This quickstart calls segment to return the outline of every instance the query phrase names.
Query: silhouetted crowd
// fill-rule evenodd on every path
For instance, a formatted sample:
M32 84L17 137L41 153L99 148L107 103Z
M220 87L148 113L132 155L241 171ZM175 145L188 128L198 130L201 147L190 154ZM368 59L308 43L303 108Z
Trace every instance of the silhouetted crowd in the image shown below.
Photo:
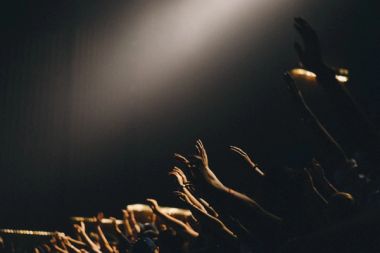
M263 165L259 165L241 148L234 146L229 147L231 151L241 157L252 171L252 175L263 190L252 196L248 196L237 189L232 189L219 179L213 169L205 147L201 140L196 141L194 155L174 154L177 164L168 174L176 180L178 186L174 193L187 209L175 212L163 207L154 199L146 199L145 203L147 208L142 212L127 208L123 210L122 219L118 220L112 217L106 219L102 212L93 218L93 222L79 221L74 224L74 233L70 235L57 231L51 239L35 247L34 253L82 253L86 252L103 253L146 253L161 252L165 253L198 252L293 252L380 252L380 226L379 139L376 129L354 100L344 85L336 79L337 71L326 65L321 55L319 41L316 33L306 21L296 17L294 25L302 39L304 45L294 44L302 68L315 74L315 81L322 87L334 110L337 114L336 121L344 127L338 136L345 141L340 143L319 119L308 104L297 85L291 72L284 74L284 79L302 123L317 138L319 145L313 159L299 168L291 168L287 167L269 170ZM259 195L263 192L268 200L259 202L263 197Z

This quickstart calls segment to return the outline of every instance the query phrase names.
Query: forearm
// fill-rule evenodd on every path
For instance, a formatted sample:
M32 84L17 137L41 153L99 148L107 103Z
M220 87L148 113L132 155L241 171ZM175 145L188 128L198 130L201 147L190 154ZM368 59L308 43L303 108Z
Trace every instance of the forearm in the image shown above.
M192 237L198 237L199 235L198 233L191 228L189 228L186 224L179 220L161 211L156 209L155 211L156 215L160 217L161 219L165 220L168 225L172 227L177 231L183 234L188 235Z
M67 246L70 252L79 253L81 253L81 250L77 248L71 244L67 244Z
M215 217L218 217L219 215L216 211L211 205L210 207L210 204L203 199L201 197L199 200L205 208L207 212L208 213Z
M257 214L261 217L265 217L271 220L278 222L282 222L282 219L266 210L262 207L255 201L251 198L246 195L234 190L230 188L225 187L222 191L220 191L221 196L223 196L223 194L227 205L234 209L238 206L249 208L253 213Z
M223 222L216 218L201 210L194 205L190 203L187 203L191 211L196 217L200 223L201 227L202 227L209 231L212 231L213 234L224 239L234 239L238 238L236 236Z
M131 226L128 220L128 218L124 218L123 221L125 232L128 237L134 236L133 235L133 231Z
M104 247L107 251L111 253L113 252L112 248L109 243L103 232L103 231L100 225L97 225L97 230L101 241Z
M207 211L200 201L194 196L186 186L182 187L183 192L189 197L189 199L191 202L192 203L199 208L204 211L207 212Z
M131 225L133 233L135 233L137 235L140 233L141 229L139 225L136 220L133 212L131 212L129 217L129 221Z
M305 121L317 135L322 138L318 138L322 143L323 149L321 150L325 151L327 149L332 151L327 153L330 158L332 153L342 162L345 163L348 161L348 157L343 149L340 145L322 124L306 102L301 92L297 90L296 98L299 102L301 108L304 113ZM320 155L326 156L326 152L324 152Z
M54 248L57 252L62 253L69 253L67 251L63 249L56 245L53 245Z
M72 243L74 243L81 246L85 246L86 244L81 241L73 239L74 238L68 237L66 238Z
M89 237L86 232L81 232L81 235L84 239L87 244L93 251L97 253L101 253L100 249L99 248Z

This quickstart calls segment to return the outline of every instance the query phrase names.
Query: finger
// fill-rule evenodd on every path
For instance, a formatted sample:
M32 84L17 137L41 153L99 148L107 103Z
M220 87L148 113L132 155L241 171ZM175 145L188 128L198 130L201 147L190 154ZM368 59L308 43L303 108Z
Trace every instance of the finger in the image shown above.
M184 164L189 164L190 162L186 157L180 154L176 153L175 152L174 157L180 161L186 163Z
M187 203L189 202L188 197L184 193L179 191L175 191L174 193L178 198Z
M201 161L202 161L202 157L198 155L194 155L193 157L198 160Z
M178 167L174 166L173 169L174 172L180 173L182 170Z
M230 150L237 152L239 151L239 148L235 146L229 146Z
M181 176L184 181L188 181L187 178L186 174L182 171L179 171L180 176Z
M201 148L203 146L202 141L199 139L198 138L196 142Z
M204 151L204 146L201 140L199 139L197 142L197 143L202 151L203 149Z
M186 178L186 176L182 169L181 169L177 167L175 167L175 168L178 173L182 178Z
M234 146L230 146L231 151L235 151L233 152L237 153L242 156L247 156L247 155L244 151L239 148Z
M245 151L238 147L234 147L235 150L240 152L241 154L246 155L248 154L245 152Z
M197 143L195 146L195 148L196 148L199 155L201 155L201 150L199 146L198 145Z

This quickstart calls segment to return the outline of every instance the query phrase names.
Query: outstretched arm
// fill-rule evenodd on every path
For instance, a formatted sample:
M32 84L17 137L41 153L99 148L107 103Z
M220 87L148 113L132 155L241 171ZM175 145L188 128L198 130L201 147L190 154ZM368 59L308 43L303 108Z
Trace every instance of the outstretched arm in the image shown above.
M314 72L317 76L318 83L326 90L330 97L332 102L336 105L340 112L339 118L343 120L343 124L350 127L352 131L351 137L356 137L356 142L364 150L378 158L380 149L379 146L379 134L374 126L347 89L336 80L334 71L324 63L321 53L319 41L317 34L311 26L306 21L301 18L296 18L294 26L300 35L302 39L304 47L302 48L300 44L296 43L295 48L299 57L301 64L305 68Z
M308 170L318 188L322 193L323 195L327 197L331 197L333 195L338 192L338 191L332 183L326 178L323 167L321 165L316 159L313 159L312 162L311 166Z
M68 236L66 236L63 238L63 242L67 247L70 252L79 253L81 253L81 250L73 245L70 240L72 239Z
M202 198L199 198L199 200L202 204L206 210L208 214L209 214L217 218L218 216L219 218L219 214L216 211L207 201Z
M199 233L194 230L193 228L181 221L177 219L162 211L157 202L155 199L148 199L146 200L149 205L154 213L161 218L166 221L167 224L175 229L175 230L183 235L195 238L199 236Z
M186 186L187 183L188 185L188 181L186 176L183 171L180 168L176 167L175 166L171 172L169 172L169 175L175 176L179 185L183 191L189 198L191 202L199 208L205 211L206 211L205 207L202 204L190 191Z
M184 193L179 191L175 192L175 193L180 199L186 203L192 212L200 223L202 227L207 227L207 229L214 232L214 233L222 238L227 239L236 239L237 237L222 221L215 217L209 214L192 203L188 196Z
M137 221L136 220L135 215L133 210L129 210L127 209L129 216L129 222L132 228L133 234L134 234L136 238L137 236L141 231L141 228Z
M130 217L130 215L128 211L129 210L123 209L122 208L123 218L123 222L125 233L128 238L133 238L134 234L133 230L129 221Z
M256 163L254 163L247 153L242 150L241 148L234 146L230 146L230 150L236 153L242 157L249 165L252 169L260 175L263 176L265 176L265 173L260 169Z
M117 223L117 222L116 218L112 217L109 218L112 220L113 227L118 241L118 247L120 252L125 252L129 249L131 248L131 242L129 238L123 234Z
M77 231L83 238L87 244L91 249L93 251L96 253L101 253L100 249L90 238L87 234L86 231L85 227L85 223L84 222L80 222L80 225L76 224L74 224L74 227Z
M198 167L198 170L199 176L203 179L203 183L214 189L213 193L215 198L211 198L212 200L225 202L223 203L219 203L220 206L224 206L226 208L230 208L230 211L238 208L249 209L252 214L256 214L276 222L281 222L282 219L271 213L267 211L263 208L255 201L251 198L244 194L225 186L216 176L209 167L208 158L205 148L202 142L198 139L196 147L198 151L198 159L201 159L202 165Z
M323 125L319 120L310 108L304 99L303 95L296 85L294 81L288 73L284 73L284 79L288 86L288 88L292 95L297 105L302 112L305 122L307 122L318 135L322 137L321 140L323 140L326 146L330 147L333 151L333 152L344 164L348 164L349 159L344 150Z
M100 240L104 248L107 252L112 253L114 252L106 237L105 236L101 227L101 223L103 218L104 218L104 214L101 212L97 214L96 219L96 228L100 238Z

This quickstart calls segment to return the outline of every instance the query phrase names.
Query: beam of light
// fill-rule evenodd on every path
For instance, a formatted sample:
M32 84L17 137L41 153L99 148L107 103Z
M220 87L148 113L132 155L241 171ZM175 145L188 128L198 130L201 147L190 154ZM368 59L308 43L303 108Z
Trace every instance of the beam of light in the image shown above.
M123 130L127 121L137 115L143 115L147 112L157 110L157 106L176 106L173 98L177 99L175 92L179 91L187 96L192 96L193 88L188 80L192 78L206 80L211 67L222 63L226 65L229 57L233 57L246 49L243 42L251 39L253 33L262 38L269 31L268 22L276 11L293 0L272 1L264 0L210 0L206 1L196 0L186 0L180 1L165 0L161 1L141 1L125 15L125 20L116 22L112 30L102 33L91 32L95 36L78 49L75 68L76 78L74 101L75 114L73 122L78 121L78 126L72 127L81 129L84 121L92 127L75 133L78 140L87 136L91 139L90 135L99 137L105 133L114 134ZM85 55L90 50L93 45L97 52L90 57Z

